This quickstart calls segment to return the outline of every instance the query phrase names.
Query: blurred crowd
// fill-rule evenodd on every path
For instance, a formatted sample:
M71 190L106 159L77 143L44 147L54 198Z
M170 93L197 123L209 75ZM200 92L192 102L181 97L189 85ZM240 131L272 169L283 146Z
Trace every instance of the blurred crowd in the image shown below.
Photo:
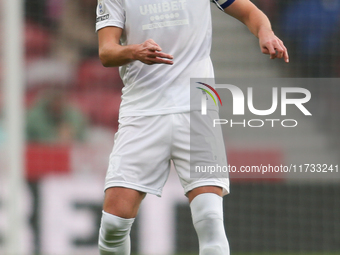
M289 50L291 62L285 67L288 67L288 77L317 78L340 78L340 0L255 0L254 2L267 14L272 21L275 30L280 36ZM340 88L338 79L327 80L330 85L324 89L320 89L320 83L323 80L310 80L309 89L312 93L314 100L314 114L318 119L318 128L328 135L332 148L336 151L340 152L340 119L337 113L340 106L339 102Z
M97 126L104 127L113 132L116 131L122 84L117 68L103 68L98 58L97 36L95 30L96 5L98 1L90 0L25 0L25 7L26 20L25 29L25 54L27 75L26 104L28 109L27 116L27 138L29 142L65 143L75 141L86 141L86 130L90 127Z
M254 2L269 16L272 21L276 31L278 32L288 47L291 56L290 73L291 77L340 77L340 51L338 50L340 45L340 0L255 0Z
M26 85L25 89L26 127L25 169L28 183L34 196L34 204L38 203L37 194L38 182L48 174L65 173L90 173L94 172L98 174L106 172L108 155L113 146L113 136L118 126L119 107L121 100L121 90L123 86L119 74L118 68L104 68L98 59L98 44L95 29L96 10L97 0L25 0L25 25L24 30ZM3 98L0 94L0 150L4 149L6 135L3 118ZM0 151L0 173L3 168L5 154ZM35 210L32 217L32 223L37 230L37 214ZM0 62L0 81L2 73Z

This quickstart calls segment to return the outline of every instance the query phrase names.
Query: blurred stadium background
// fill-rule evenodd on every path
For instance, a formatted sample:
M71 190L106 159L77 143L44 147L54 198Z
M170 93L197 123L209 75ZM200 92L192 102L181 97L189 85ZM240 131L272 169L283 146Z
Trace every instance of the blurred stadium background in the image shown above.
M34 254L53 255L98 254L96 248L103 196L102 190L108 159L113 143L113 137L117 128L118 110L122 85L117 68L102 68L97 55L97 40L95 32L95 0L29 0L23 1L1 0L0 61L0 254ZM250 181L246 179L231 180L232 194L225 199L225 224L233 254L340 254L340 189L339 178L329 178L321 181L309 178L288 177L279 179ZM212 5L213 25L214 32L212 56L217 79L286 77L295 78L339 78L340 72L340 0L255 0L256 4L270 17L276 32L289 47L291 64L287 65L280 61L271 61L260 53L257 40L243 25L224 14ZM325 162L340 163L340 84L334 79L332 86L310 88L319 106L313 122L293 137L267 132L258 138L233 129L226 138L230 164L268 162L286 164L306 159L313 159ZM132 232L132 249L135 254L157 255L176 254L198 254L198 243L191 221L189 208L175 174L171 174L162 199L150 196L146 197ZM19 41L22 36L22 59L18 50L13 56L13 48ZM12 77L9 67L18 64ZM20 179L20 171L24 171L24 179ZM24 110L12 107L24 105ZM22 100L17 102L13 95ZM24 143L19 139L25 137Z

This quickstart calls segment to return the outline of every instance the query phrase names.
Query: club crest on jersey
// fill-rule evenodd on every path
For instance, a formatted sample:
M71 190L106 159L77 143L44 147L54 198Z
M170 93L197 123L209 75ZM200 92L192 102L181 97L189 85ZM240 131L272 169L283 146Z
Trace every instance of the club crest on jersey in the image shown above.
M105 14L105 5L104 0L98 0L98 15L102 15Z

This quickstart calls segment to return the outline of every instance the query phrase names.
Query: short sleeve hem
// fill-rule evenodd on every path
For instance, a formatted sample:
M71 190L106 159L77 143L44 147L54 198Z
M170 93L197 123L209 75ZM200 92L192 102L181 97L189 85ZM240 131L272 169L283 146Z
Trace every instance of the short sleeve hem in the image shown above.
M108 21L98 22L96 25L96 31L97 31L105 27L114 26L114 27L118 27L124 29L124 23L119 21L107 20Z

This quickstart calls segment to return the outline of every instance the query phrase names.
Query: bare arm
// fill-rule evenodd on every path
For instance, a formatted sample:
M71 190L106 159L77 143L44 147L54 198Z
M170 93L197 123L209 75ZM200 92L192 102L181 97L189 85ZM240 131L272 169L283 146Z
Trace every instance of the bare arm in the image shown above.
M264 54L269 54L271 59L279 58L283 58L285 62L289 62L288 52L282 41L276 36L272 30L271 24L267 16L252 3L248 0L237 0L227 8L225 10L226 13L234 17L244 23L253 34L259 38L261 50Z
M138 44L123 46L118 43L122 34L122 29L117 27L106 27L98 30L99 50L99 56L102 63L105 67L121 66L129 63L133 61L138 60L144 63L149 65L156 64L166 64L173 65L173 56L162 52L161 47L151 39L148 40L141 44Z

